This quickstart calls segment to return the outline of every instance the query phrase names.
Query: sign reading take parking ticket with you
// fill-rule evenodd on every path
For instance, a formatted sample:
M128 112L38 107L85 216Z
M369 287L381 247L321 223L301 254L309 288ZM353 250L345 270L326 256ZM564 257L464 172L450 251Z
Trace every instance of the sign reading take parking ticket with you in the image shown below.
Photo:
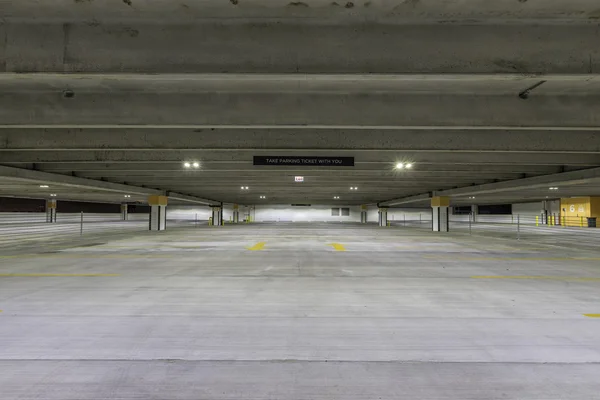
M314 157L306 156L308 157L300 156L254 156L254 165L263 166L317 166L324 167L322 166L341 167L354 167L354 157L328 157L320 156Z

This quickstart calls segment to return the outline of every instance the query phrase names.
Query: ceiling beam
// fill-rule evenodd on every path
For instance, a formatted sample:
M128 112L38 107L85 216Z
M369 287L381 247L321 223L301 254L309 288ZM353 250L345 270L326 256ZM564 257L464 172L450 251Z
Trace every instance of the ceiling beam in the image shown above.
M196 204L200 204L208 206L215 205L220 205L221 203L214 200L198 198L198 197L183 194L171 191L167 191L166 194L170 200L175 200L183 202Z
M431 197L431 193L426 193L424 194L416 195L402 198L384 201L377 204L382 207L389 207L413 203L418 203L428 201Z
M0 177L5 177L21 181L52 185L52 184L70 188L74 190L88 190L146 196L157 195L170 195L176 200L201 204L218 204L216 201L180 194L176 192L167 192L163 190L153 189L138 186L109 182L104 181L39 171L5 166L0 166Z
M541 188L566 186L583 185L598 182L600 185L600 168L591 168L589 169L581 170L512 180L465 187L453 189L442 190L424 194L384 201L379 204L383 206L390 206L411 203L425 200L433 196L438 196L459 197L519 191L519 190L528 191Z

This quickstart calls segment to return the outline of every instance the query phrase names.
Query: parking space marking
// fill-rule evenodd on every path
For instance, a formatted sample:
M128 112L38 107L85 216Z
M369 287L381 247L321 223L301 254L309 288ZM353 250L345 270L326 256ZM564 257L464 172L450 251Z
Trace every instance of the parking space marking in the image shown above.
M260 242L251 247L247 247L247 250L254 251L258 251L263 250L266 244L266 242Z
M600 314L582 314L585 316L591 318L600 318Z

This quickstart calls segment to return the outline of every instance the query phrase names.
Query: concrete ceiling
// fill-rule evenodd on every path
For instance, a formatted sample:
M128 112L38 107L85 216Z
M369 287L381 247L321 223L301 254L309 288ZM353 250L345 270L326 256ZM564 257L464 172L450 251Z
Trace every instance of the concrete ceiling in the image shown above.
M331 203L335 195L348 204L372 203L453 189L600 167L600 5L595 1L461 1L384 1L346 2L314 1L283 3L272 1L128 1L58 0L51 2L24 1L3 3L4 21L1 25L0 72L0 165L54 174L43 177L69 176L232 203ZM255 155L355 156L355 167L313 168L252 166ZM486 203L539 199L554 196L545 185L476 195L477 200ZM64 198L118 201L128 190L96 193L93 187L66 186L60 193ZM36 181L22 184L11 176L0 182L0 195L46 197ZM562 181L561 195L599 194L596 180L568 184ZM393 169L398 161L414 163L410 172ZM183 168L185 160L202 163L197 171ZM454 194L455 202L470 202L472 195ZM293 182L296 174L306 177L303 184ZM518 96L531 88L526 100Z

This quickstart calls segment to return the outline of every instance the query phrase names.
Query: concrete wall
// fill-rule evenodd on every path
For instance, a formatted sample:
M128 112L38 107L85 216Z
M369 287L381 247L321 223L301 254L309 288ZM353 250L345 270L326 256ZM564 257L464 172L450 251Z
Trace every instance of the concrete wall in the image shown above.
M360 206L349 206L341 204L339 205L312 205L308 207L296 207L289 205L271 205L265 206L257 205L253 212L255 221L258 222L360 222L360 214L361 210ZM350 208L350 216L332 216L331 208Z

